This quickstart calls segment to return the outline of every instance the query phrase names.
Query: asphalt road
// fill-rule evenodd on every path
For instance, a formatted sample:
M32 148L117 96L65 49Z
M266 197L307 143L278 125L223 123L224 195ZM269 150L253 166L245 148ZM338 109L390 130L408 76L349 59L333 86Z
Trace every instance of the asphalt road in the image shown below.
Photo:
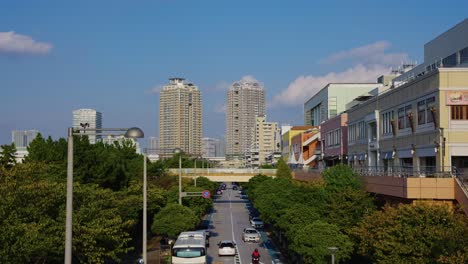
M242 232L245 227L250 227L248 206L252 206L249 201L241 198L237 190L232 190L232 185L228 182L226 189L221 196L214 199L214 209L210 216L211 218L209 228L212 234L210 241L210 246L208 250L208 263L217 264L226 264L230 263L237 264L251 264L251 254L257 247L261 255L260 262L265 264L276 263L281 263L279 253L275 248L265 233L261 230L262 239L260 243L246 242L242 242ZM237 248L237 255L234 257L219 257L217 243L222 240L232 240L236 242Z

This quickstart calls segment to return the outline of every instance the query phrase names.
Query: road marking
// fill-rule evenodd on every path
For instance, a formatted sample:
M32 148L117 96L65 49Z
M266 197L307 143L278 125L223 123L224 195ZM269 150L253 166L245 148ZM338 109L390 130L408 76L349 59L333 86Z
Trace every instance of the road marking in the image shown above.
M229 201L230 211L231 225L232 235L232 239L236 244L235 246L236 248L235 263L238 264L242 264L241 258L237 244L237 242L235 241L234 232L234 223L233 219L232 210L231 194L231 190L229 190L228 193Z

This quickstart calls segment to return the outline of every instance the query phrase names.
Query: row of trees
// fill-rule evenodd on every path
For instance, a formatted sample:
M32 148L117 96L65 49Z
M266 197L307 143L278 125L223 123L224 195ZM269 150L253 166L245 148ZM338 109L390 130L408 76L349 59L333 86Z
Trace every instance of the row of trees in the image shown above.
M464 215L453 213L452 209L446 206L424 204L377 208L374 198L364 190L360 178L348 166L340 165L326 169L322 174L322 179L309 183L305 183L291 180L289 169L278 163L278 177L274 179L264 176L255 176L247 185L249 195L265 222L271 225L282 245L290 252L294 252L290 257L305 263L329 263L330 259L329 247L338 247L335 257L338 262L357 263L466 263L468 259L468 221Z
M73 238L73 261L78 263L98 263L121 262L138 253L141 245L143 156L135 153L135 148L129 143L106 145L101 143L89 144L87 137L75 137L74 163ZM66 168L67 142L63 139L55 140L38 135L28 148L29 154L23 163L18 164L14 162L14 145L3 145L0 154L0 263L59 263L63 261L65 234ZM165 215L164 212L178 206L178 179L168 174L166 169L178 156L164 162L148 163L148 223L156 234L173 235L168 230L153 224L153 220ZM181 225L177 232L195 228L200 222L203 216L212 206L211 200L201 198L184 199L183 213L190 218L190 225ZM189 180L183 180L183 188L188 191L215 190L215 184L204 178L197 181L198 187L192 187L193 183ZM187 155L181 153L184 163L191 164Z

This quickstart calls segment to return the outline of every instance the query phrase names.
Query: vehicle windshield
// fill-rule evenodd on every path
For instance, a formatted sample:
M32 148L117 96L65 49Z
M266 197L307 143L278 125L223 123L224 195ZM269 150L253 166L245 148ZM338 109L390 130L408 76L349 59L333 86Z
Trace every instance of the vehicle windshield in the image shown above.
M258 221L259 222L262 220L259 218L255 217L251 219L254 221Z
M172 256L183 258L191 258L205 256L205 249L200 247L191 247L189 248L173 248L172 252Z
M220 245L220 249L221 248L227 247L234 248L234 245L233 244L229 242L224 242L226 243L221 243Z
M252 229L246 229L245 232L246 233L252 234L257 233L256 230Z

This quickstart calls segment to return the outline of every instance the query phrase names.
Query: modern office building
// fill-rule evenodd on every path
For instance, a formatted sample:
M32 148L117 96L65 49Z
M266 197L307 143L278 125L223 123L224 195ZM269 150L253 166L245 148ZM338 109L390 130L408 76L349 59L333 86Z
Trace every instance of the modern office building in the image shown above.
M207 158L210 157L223 157L225 156L224 149L224 145L222 140L218 139L205 137L206 138L202 138L202 156Z
M190 155L200 155L202 152L201 146L202 130L202 100L200 90L193 83L185 83L185 79L181 78L171 78L169 84L164 87L160 94L159 129L159 152L160 156L171 156L175 148L179 148L186 153Z
M266 122L266 116L256 117L256 123L253 129L252 140L252 144L248 155L246 167L257 167L269 163L267 158L281 151L281 131L277 122Z
M73 111L73 125L71 125L75 128L96 129L102 128L102 114L99 112L93 109L79 109ZM90 135L88 136L90 144L95 144L98 140L102 138L101 136ZM95 131L91 131L90 133L95 133ZM80 132L83 133L87 133L85 132Z
M329 83L306 102L304 104L304 124L307 126L319 126L322 122L334 117L346 110L347 104L351 102L359 96L367 94L370 91L383 85L379 83Z
M243 160L249 151L252 144L253 133L256 122L256 117L265 115L265 91L261 84L257 82L251 82L239 81L232 84L227 94L226 119L226 159L239 159Z
M381 166L386 170L390 170L395 167L402 168L409 168L413 171L428 173L432 171L450 171L453 165L462 171L468 168L468 95L468 19L426 44L424 48L425 60L422 64L394 79L394 86L377 96L373 97L348 110L348 150L349 162L354 166Z
M12 132L12 143L14 143L17 150L24 150L28 147L32 140L34 140L39 132L36 130L15 130L13 131Z

